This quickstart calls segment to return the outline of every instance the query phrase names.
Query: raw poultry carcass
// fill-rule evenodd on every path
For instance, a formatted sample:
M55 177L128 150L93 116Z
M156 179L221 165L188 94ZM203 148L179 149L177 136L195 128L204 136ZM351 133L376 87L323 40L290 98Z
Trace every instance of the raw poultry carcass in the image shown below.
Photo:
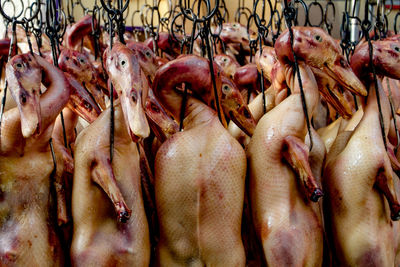
M113 160L110 159L110 108L106 109L96 121L82 131L76 141L74 182L73 186L72 207L74 223L74 229L71 253L71 260L74 266L148 266L150 259L150 251L149 230L142 199L139 154L135 142L149 135L149 127L143 109L143 103L147 96L148 82L140 67L137 56L132 50L117 42L111 50L106 50L104 57L105 67L120 98L115 103Z
M1 185L0 224L0 262L6 266L62 266L64 252L60 246L58 237L55 232L54 203L50 202L51 175L54 166L49 144L54 122L58 114L67 103L70 93L70 86L63 73L38 56L24 54L12 58L7 65L7 78L11 93L18 107L11 109L4 113L1 131L1 138L0 181ZM42 79L41 69L45 72L43 83L48 90L40 96L40 83Z
M312 171L315 168L310 166L309 157L310 146L305 144L307 129L302 104L297 76L290 66L293 61L289 34L287 30L277 40L275 46L276 54L284 69L287 83L292 92L287 98L261 118L249 145L248 151L250 175L250 188L251 206L256 230L259 238L263 244L264 256L269 266L322 266L323 240L322 217L318 204L312 202L318 200L323 194ZM308 113L311 117L319 99L318 87L311 69L308 65L322 69L330 74L335 80L342 79L353 91L365 94L365 88L353 73L341 54L340 49L331 38L323 30L316 28L293 27L294 38L293 43L293 48L299 60L299 69Z
M154 134L154 138L151 136L140 142L139 147L140 161L144 204L150 228L150 233L152 246L154 246L158 239L158 228L155 204L154 187L154 158L159 147L164 141L175 133L179 131L179 126L172 116L161 104L157 99L149 86L148 91L148 96L145 102L144 107L150 128ZM154 79L156 71L159 65L156 56L150 48L142 43L131 41L127 43L127 47L134 51L139 62L140 67L147 78L150 86Z
M232 89L233 84L229 80L223 81L215 63L214 67L217 83L217 102L212 85L209 63L206 59L195 56L185 56L165 64L157 71L153 87L154 92L161 102L176 118L180 118L182 99L182 92L174 88L184 82L188 85L191 91L201 98L201 101L188 94L183 123L184 131L173 135L158 149L155 165L155 184L157 211L160 225L160 240L157 248L156 259L157 265L166 266L203 265L218 266L245 266L245 254L241 237L241 224L246 168L246 159L244 151L236 140L232 138L220 122L216 112L209 107L220 106L221 97ZM236 113L239 122L252 120L241 113ZM238 102L230 110L237 109ZM246 108L242 98L242 109Z
M155 135L160 142L164 142L168 138L179 130L179 127L177 123L172 117L172 116L161 104L154 95L151 86L149 89L148 96L145 103L145 112L150 126ZM156 55L153 52L150 48L143 44L138 42L130 41L126 46L136 53L141 68L148 80L150 87L153 80L158 67L159 67Z
M367 42L357 48L351 60L351 65L353 69L366 83L370 87L369 94L363 109L364 113L359 123L353 131L343 131L336 139L327 158L323 181L327 196L325 217L329 224L328 230L338 264L349 266L394 266L395 258L395 242L399 233L393 233L393 225L399 222L391 222L400 218L400 207L393 184L393 179L398 179L393 176L392 164L394 165L390 143L388 141L386 150L381 130L378 97L374 83L369 68L370 56ZM399 79L400 75L399 69L400 43L391 41L375 41L373 45L374 54L373 61L377 74ZM378 91L383 120L385 138L387 137L391 115L388 99L383 90L378 75Z
M72 187L72 176L74 172L74 165L72 157L74 144L76 136L75 128L79 117L80 116L88 122L91 123L99 116L101 112L97 105L86 90L74 79L66 73L66 77L70 86L70 96L67 105L63 110L64 127L61 119L61 115L57 117L54 126L52 137L56 162L56 169L54 175L55 186L57 202L62 204L57 205L57 219L59 225L67 223L70 215L70 207ZM65 141L64 138L64 131L65 133Z

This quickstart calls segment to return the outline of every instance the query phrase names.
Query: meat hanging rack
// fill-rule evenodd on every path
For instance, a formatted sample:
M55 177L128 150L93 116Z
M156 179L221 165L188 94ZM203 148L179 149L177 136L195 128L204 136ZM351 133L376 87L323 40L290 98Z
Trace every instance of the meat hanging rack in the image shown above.
M0 0L0 198L0 266L191 266L398 266L400 262L400 182L397 178L400 170L400 41L399 33L400 11L398 0L236 0Z

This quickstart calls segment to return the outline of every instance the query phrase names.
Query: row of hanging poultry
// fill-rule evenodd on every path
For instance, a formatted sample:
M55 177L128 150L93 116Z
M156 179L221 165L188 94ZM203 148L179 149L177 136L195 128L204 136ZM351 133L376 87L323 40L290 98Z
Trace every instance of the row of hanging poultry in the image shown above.
M58 59L58 68L53 65L50 41L44 37L40 56L30 52L12 57L5 66L9 93L1 124L0 155L0 266L245 266L390 266L399 265L400 235L400 206L396 195L400 195L400 183L395 171L400 169L399 156L395 154L397 143L395 121L400 125L397 111L400 103L400 37L395 35L372 43L374 54L370 62L368 42L360 42L349 63L342 54L337 41L318 28L293 27L293 50L297 56L300 78L296 74L289 31L282 32L273 47L266 46L250 61L248 54L249 42L246 28L236 23L224 23L220 36L227 49L224 55L220 46L213 63L198 55L180 55L179 43L166 33L160 33L157 43L163 57L158 57L152 51L155 40L150 39L142 43L126 38L126 45L116 41L109 49L106 33L102 38L103 62L94 59L91 18L87 16L67 29ZM8 53L10 41L6 39L0 42L3 61ZM20 46L26 41L25 32L17 31ZM260 93L260 74L264 76L265 94ZM371 61L376 69L377 84L371 72ZM195 42L194 54L201 52L199 43ZM111 112L110 93L114 99ZM38 52L37 44L33 41L33 49Z

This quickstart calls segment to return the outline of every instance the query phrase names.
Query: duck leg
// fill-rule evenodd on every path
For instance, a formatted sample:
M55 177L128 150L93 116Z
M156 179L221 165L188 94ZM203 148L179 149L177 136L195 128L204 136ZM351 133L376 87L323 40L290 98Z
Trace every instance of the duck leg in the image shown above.
M300 138L293 136L287 136L284 140L283 150L282 152L283 156L300 177L301 181L305 188L308 197L312 202L317 202L319 198L323 196L323 192L319 187L313 174L308 160L309 156L308 147Z
M118 216L118 220L121 222L126 222L130 218L131 212L127 206L124 198L117 184L111 164L109 159L104 158L101 158L93 160L91 168L91 172L93 180L96 183L101 187L113 203L116 212Z
M375 183L375 186L383 193L389 204L389 205L391 212L391 220L396 221L400 219L400 205L397 199L393 183L393 179L391 167L390 169L383 167L378 170L378 171Z

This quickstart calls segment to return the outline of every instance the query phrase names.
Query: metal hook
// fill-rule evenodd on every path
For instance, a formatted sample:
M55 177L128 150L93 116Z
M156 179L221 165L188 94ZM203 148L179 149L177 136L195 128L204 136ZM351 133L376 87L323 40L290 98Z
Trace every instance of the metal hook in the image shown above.
M101 31L99 23L100 23L100 6L99 8L96 4L93 8L93 11L91 25L92 31L91 35L92 35L94 39L95 59L96 61L100 53L100 44L99 42ZM102 57L100 57L101 62L103 61Z
M219 6L219 1L221 0L215 0L215 6L210 12L210 1L208 0L195 0L195 2L198 1L198 10L200 7L202 2L206 3L207 9L207 14L201 18L193 12L193 9L188 8L185 2L185 5L182 5L182 0L179 0L179 6L181 11L186 18L194 22L195 20L199 23L202 23L207 21L211 19L215 14Z
M264 14L265 14L266 10L265 11L266 1L264 0L261 1L262 5L262 17L260 18L257 12L258 6L261 0L256 0L254 3L252 16L253 16L256 26L258 30L257 40L254 47L250 48L255 50L258 42L259 49L259 53L262 54L262 46L266 43L266 39L269 33L269 28L272 27L272 22L273 16L270 16L268 23L266 22ZM264 74L262 69L259 81L261 88L261 92L263 100L263 113L265 114L267 111L265 97L264 78ZM274 12L271 1L268 0L269 14L273 14ZM249 23L248 24L248 31L249 39L250 41ZM252 52L251 54L251 60L252 58Z
M398 20L400 16L400 11L395 15L394 24L394 30L395 34L398 34Z
M257 0L254 2L253 11L254 19L257 29L258 27L259 32L260 30L264 32L272 25L272 16L269 17L268 23L266 22L264 14L265 14L265 4L266 0ZM258 5L261 1L262 5L262 17L260 18L257 11ZM271 1L269 0L267 0L269 9L269 13L272 14L273 10Z
M335 21L336 15L336 8L334 2L330 0L326 5L325 7L324 18L324 23L327 30L330 35L333 28L333 25ZM328 12L330 10L332 10L332 15L333 19L332 20L328 19Z
M118 12L122 14L123 13L124 13L126 9L127 9L129 4L129 0L124 0L126 1L123 7L117 8L113 8L111 5L111 1L108 1L109 5L106 4L104 0L100 0L102 7L106 10L108 14L114 14ZM120 3L121 0L117 1Z
M22 7L20 12L17 14L15 14L15 6L14 2L10 1L11 0L7 0L0 5L0 13L6 20L10 22L14 21L19 24L25 23L21 20L18 20L18 19L24 12L24 4L22 0L20 0L21 6ZM10 17L9 14L8 16L4 10L4 7L6 3L10 3L12 4L14 8L14 12L13 16ZM30 22L31 21L38 16L39 8L38 8L37 8L31 17L25 19ZM40 0L36 0L36 3L38 7L40 6Z
M168 0L168 8L166 12L160 16L161 31L166 30L164 29L169 30L169 28L170 20L172 16L174 11L173 12L172 1L170 0ZM161 1L159 1L158 6L158 10L160 10L160 7Z
M226 5L225 0L220 0L220 5L218 7L218 11L215 17L214 15L213 18L218 17L218 19L222 19L223 22L228 22L229 20L229 12ZM222 10L224 12L221 12L221 8Z
M274 45L276 41L280 34L282 20L282 16L281 15L277 9L276 8L273 12L272 17L274 23L272 25L271 23L271 27L272 39ZM276 15L277 17L276 21L274 21ZM277 30L274 30L274 26L275 28Z
M305 20L303 26L307 26L308 24L308 7L306 3L302 0L293 0L295 1L290 1L289 5L294 9L294 21L293 19L294 26L298 26L299 24L298 19L298 15L300 8L296 6L298 5L296 4L300 4L304 11L305 15ZM286 3L286 0L285 1Z
M245 0L238 0L238 7L235 13L234 17L234 21L240 23L241 23L243 16L246 20L246 22L248 22L250 15L251 17L252 12L249 8L245 6L244 1Z
M41 35L42 37L43 19L43 15L41 10L38 6L39 12L37 16L31 23L32 29L32 33L34 34L38 50L40 56L42 56L41 49L40 50L42 43ZM33 5L34 6L38 4L35 2L34 2L31 7L30 12L31 12L30 16L32 16L33 9Z
M315 0L316 1L311 2L308 7L307 16L306 20L307 20L308 25L312 26L313 27L321 27L324 21L324 12L323 8L321 4ZM310 18L310 11L313 7L317 7L317 10L319 10L321 16L320 20L318 24L312 24ZM315 17L315 13L313 13L313 17Z
M388 27L387 27L385 11L384 12L385 5L384 7L384 2L380 0L378 0L377 5L376 14L376 18L374 26L375 39L379 39L387 37L386 36Z
M343 13L342 22L340 30L341 40L341 47L344 55L345 53L348 62L350 56L354 51L356 46L361 39L363 34L362 30L357 28L361 26L362 23L360 18L357 17L359 12L359 2L355 1L353 2L353 6L348 6L348 0L346 0L345 5L345 12Z

